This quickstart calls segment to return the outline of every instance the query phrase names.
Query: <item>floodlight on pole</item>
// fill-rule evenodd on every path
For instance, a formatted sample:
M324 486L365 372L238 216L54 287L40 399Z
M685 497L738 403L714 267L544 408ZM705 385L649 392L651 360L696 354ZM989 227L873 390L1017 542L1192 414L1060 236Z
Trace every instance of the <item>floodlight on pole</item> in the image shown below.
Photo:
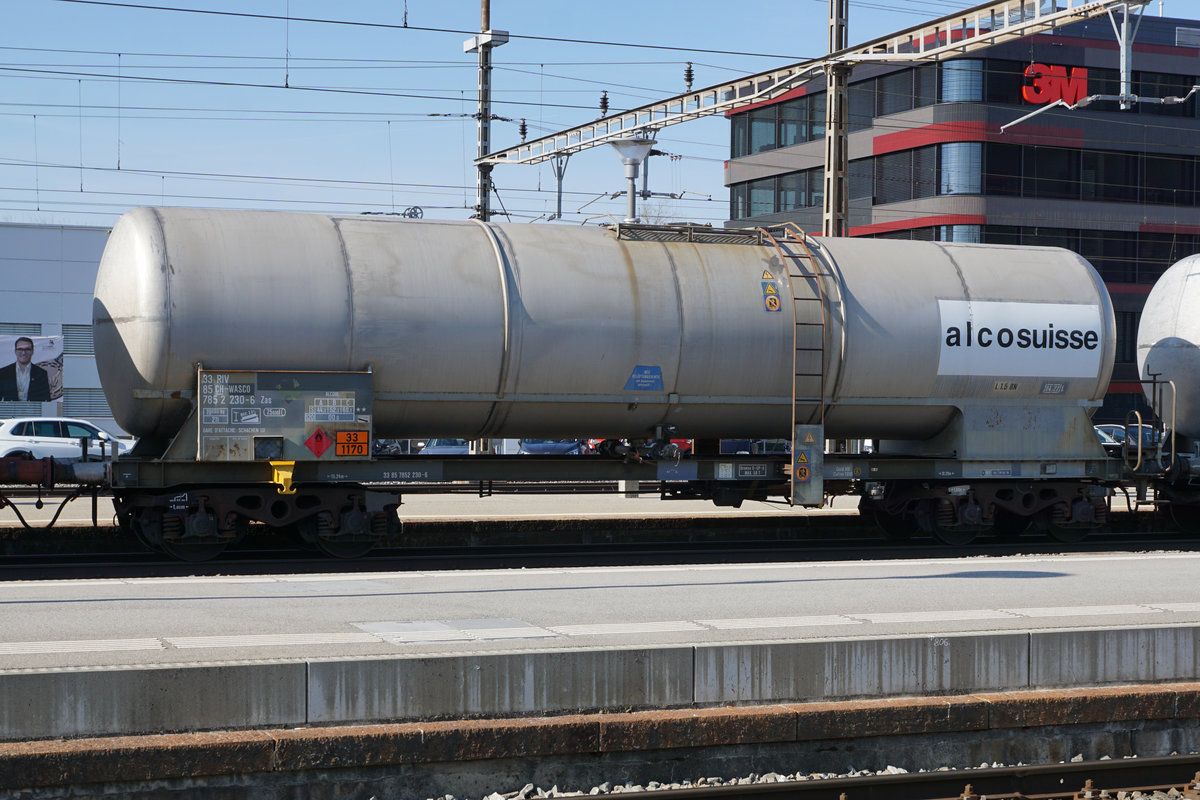
M637 189L636 184L640 166L656 143L654 139L643 137L633 137L609 142L617 152L625 166L625 175L628 184L627 195L628 199L626 223L637 223L636 206Z

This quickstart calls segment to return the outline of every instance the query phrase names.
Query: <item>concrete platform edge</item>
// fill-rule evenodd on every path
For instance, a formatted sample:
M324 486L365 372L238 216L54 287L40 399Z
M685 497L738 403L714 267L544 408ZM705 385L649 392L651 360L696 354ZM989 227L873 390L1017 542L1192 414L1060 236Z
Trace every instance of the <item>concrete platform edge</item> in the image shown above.
M0 671L0 741L402 722L445 719L545 716L559 714L970 693L1196 680L1200 661L1200 626L945 635L583 650L518 651L468 655L374 657L280 662Z
M1194 721L1200 718L1200 682L1125 686L715 708L591 714L513 719L484 719L295 729L148 735L0 744L0 790L207 777L539 757L564 757L710 747L782 744L924 734L949 734L1070 725L1156 721Z

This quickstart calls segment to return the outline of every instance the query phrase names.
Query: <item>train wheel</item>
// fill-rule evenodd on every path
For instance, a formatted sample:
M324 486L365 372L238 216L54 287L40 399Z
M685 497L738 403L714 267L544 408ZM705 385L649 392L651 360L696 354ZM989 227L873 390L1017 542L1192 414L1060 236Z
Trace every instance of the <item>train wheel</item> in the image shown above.
M232 540L232 536L222 536L218 529L215 517L211 513L201 510L186 514L166 514L162 516L162 532L161 547L164 553L178 560L195 563L211 560L221 554L228 546Z
M893 541L909 541L921 528L913 517L889 513L875 504L861 498L859 506L859 511L864 520L868 520L880 529L886 538Z
M1067 527L1051 524L1047 526L1046 532L1049 536L1056 541L1063 543L1077 543L1084 540L1090 532L1089 529L1082 527Z
M143 546L152 551L161 552L161 535L156 537L153 533L153 526L142 515L130 514L125 526Z
M959 523L955 506L951 501L944 499L925 501L923 511L928 518L928 527L935 539L948 546L959 547L969 544L977 538L981 531L978 526L970 525L964 525Z
M1190 535L1200 535L1200 505L1193 505L1178 503L1171 503L1170 512L1173 520L1183 533Z
M934 528L932 532L934 537L939 541L945 545L958 547L967 545L974 541L980 534L979 530L963 528L943 528L939 526Z
M378 538L370 533L369 522L363 531L344 523L345 532L333 529L327 514L318 514L301 520L296 523L296 528L302 541L311 545L326 555L341 559L354 559L362 557L378 544Z
M1042 511L1042 524L1048 536L1058 542L1070 544L1077 543L1085 539L1091 530L1090 526L1083 524L1070 524L1068 520L1069 508L1065 503L1058 503Z
M172 541L165 538L162 543L162 551L173 558L182 561L193 563L208 561L215 558L225 551L228 546L228 542L192 541Z

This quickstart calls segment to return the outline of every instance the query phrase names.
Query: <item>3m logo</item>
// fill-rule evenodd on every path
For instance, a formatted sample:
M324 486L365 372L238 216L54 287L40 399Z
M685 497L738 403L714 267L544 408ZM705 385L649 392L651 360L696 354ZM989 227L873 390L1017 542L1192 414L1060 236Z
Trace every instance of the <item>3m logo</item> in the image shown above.
M1031 79L1031 85L1022 86L1022 96L1027 102L1041 104L1061 100L1072 105L1087 96L1087 69L1079 67L1070 68L1069 76L1067 66L1058 65L1030 64L1024 71L1026 78Z

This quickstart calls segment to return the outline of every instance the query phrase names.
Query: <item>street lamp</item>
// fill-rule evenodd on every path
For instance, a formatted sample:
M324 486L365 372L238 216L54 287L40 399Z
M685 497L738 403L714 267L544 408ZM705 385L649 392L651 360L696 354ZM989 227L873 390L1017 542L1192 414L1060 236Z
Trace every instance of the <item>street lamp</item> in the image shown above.
M628 182L627 198L628 196L626 223L635 223L639 222L636 212L636 201L637 191L636 182L639 172L639 167L648 155L656 141L650 138L634 137L610 142L621 158L625 168L625 175Z

